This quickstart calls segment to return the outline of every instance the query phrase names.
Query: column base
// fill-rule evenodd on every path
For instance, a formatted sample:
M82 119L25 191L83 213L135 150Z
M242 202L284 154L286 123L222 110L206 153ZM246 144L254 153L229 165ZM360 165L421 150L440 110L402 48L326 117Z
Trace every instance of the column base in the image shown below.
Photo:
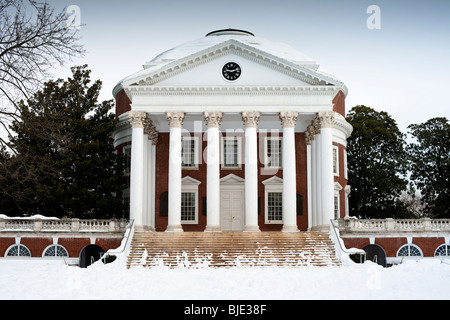
M288 226L284 225L281 231L284 232L300 232L300 231L297 226Z
M259 226L245 226L243 232L261 232Z
M168 226L166 230L164 231L167 232L184 232L184 231L181 225L177 225L173 226Z
M205 230L203 231L206 232L222 232L222 228L221 230L220 226L206 226Z

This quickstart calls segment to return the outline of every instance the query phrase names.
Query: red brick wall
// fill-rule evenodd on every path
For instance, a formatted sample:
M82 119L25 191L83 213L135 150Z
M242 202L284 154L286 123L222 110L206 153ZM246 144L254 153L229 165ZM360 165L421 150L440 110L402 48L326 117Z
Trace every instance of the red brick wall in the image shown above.
M343 92L341 91L339 91L337 95L335 97L332 102L333 104L333 111L334 111L340 114L345 117L345 96Z
M32 257L42 257L43 252L48 246L53 244L53 238L35 237L22 237L19 244L23 245L29 249ZM68 252L70 258L78 258L83 248L91 243L90 238L62 238L58 238L58 244L64 247ZM105 251L119 247L123 238L96 238L96 244L99 245ZM15 238L5 237L7 238L0 238L0 257L4 257L7 250L11 245L15 244Z
M422 250L424 257L433 257L436 249L441 245L445 243L445 237L412 237L412 244L416 245ZM399 248L408 243L406 237L375 237L375 244L380 245L385 251L387 257L396 257L397 252ZM344 243L347 248L357 248L361 249L365 246L369 244L369 238L344 238Z
M124 90L122 90L118 92L116 96L116 115L117 117L122 114L126 112L131 111L131 101L126 94Z

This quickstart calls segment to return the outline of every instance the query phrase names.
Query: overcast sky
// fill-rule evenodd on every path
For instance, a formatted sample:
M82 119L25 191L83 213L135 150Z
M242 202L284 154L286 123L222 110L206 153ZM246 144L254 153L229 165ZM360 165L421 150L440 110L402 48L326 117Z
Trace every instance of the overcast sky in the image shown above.
M92 79L102 79L104 86L100 100L112 99L112 88L123 78L142 69L142 64L162 52L183 43L203 37L211 31L230 27L247 30L262 38L287 44L315 60L326 70L344 82L350 91L346 101L347 110L356 105L363 104L389 113L397 122L404 133L410 123L421 123L433 117L442 116L450 118L450 13L450 0L413 1L409 0L309 0L305 1L287 0L262 0L258 1L232 0L225 1L139 0L47 0L59 10L72 5L78 6L81 16L81 42L88 52L86 57L69 62L65 68L54 68L54 77L67 77L70 73L69 66L87 64L92 71ZM379 20L372 20L374 12L366 13L370 5L376 5L380 10ZM368 19L372 22L379 22L380 29L369 29L366 24Z

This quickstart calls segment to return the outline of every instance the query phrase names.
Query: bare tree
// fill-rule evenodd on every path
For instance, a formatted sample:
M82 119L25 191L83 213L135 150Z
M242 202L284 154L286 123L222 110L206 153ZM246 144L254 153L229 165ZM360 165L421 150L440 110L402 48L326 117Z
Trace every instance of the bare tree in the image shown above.
M5 131L9 136L10 132L9 126L11 120L18 119L18 104L20 100L29 98L41 85L44 79L48 79L50 75L50 69L56 64L63 65L65 60L84 55L83 47L76 43L79 39L76 28L67 28L67 15L65 10L58 13L46 2L39 2L35 0L0 0L0 125L0 129ZM8 145L7 140L0 136L0 145Z

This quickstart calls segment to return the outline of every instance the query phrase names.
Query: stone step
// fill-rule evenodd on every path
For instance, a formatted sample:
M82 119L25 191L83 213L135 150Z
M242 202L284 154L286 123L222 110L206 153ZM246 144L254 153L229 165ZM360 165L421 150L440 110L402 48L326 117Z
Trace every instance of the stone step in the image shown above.
M308 265L322 266L329 265L339 265L339 261L335 258L333 245L327 233L315 232L286 233L278 232L242 233L225 232L221 233L195 232L171 233L147 232L136 232L131 245L131 251L128 257L127 267L139 266L152 267L162 265L171 267L182 266L193 267L206 264L212 267L255 266L261 267L265 266L296 267Z

